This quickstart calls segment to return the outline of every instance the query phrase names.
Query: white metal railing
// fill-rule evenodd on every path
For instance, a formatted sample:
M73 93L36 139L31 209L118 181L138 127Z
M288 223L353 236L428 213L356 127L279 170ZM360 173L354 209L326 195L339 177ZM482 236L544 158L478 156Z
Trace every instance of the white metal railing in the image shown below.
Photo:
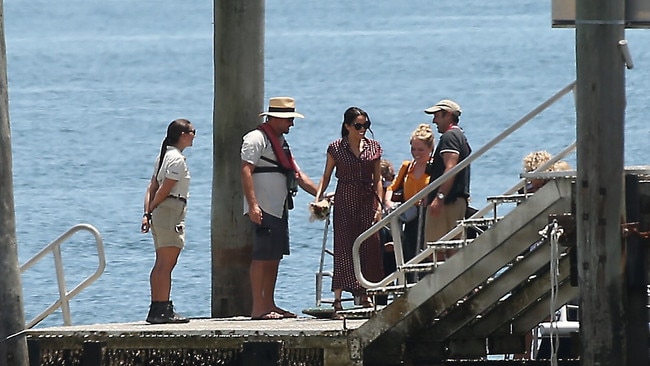
M333 254L327 247L327 240L328 232L330 224L330 215L329 212L325 220L325 224L322 243L320 260L319 265L319 269L316 275L316 307L320 306L322 301L322 297L323 277L327 276L332 278L333 272L331 271L325 271L324 267L325 255L327 254L331 255Z
M417 202L424 198L447 180L455 175L492 148L550 106L572 91L575 93L576 81L573 81L512 125L507 128L477 151L471 154L446 173L433 181L423 189L364 232L354 241L352 252L355 275L363 287L370 289L390 285L395 279L400 283L404 283L405 274L401 269L405 263L402 253L401 235L393 235L394 248L397 270L378 282L372 282L365 278L361 270L360 255L360 247L363 242L388 224L392 233L400 233L399 215ZM419 263L428 258L434 253L436 247L428 247L411 259L406 264L414 264ZM454 237L462 231L462 227L458 226L439 239L446 240ZM482 217L492 209L492 205L488 205L474 214L472 218ZM537 171L548 168L556 161L563 157L557 155L555 158L540 167ZM516 185L506 193L514 193L526 183L524 178ZM565 154L576 148L575 142L563 150Z
M79 224L74 226L49 244L33 257L20 267L21 274L45 257L50 251L53 254L59 293L59 299L52 304L26 324L25 328L28 329L33 327L50 315L60 307L62 311L63 319L66 326L72 325L69 303L69 301L100 277L104 270L106 263L103 245L103 240L98 230L90 224ZM81 282L69 292L66 289L65 277L61 252L61 245L72 236L79 231L87 231L94 235L96 243L98 259L98 267L96 271Z

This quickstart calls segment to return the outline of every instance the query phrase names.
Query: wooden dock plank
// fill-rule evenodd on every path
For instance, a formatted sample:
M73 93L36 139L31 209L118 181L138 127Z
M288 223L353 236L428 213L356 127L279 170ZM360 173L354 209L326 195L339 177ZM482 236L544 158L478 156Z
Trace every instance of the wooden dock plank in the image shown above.
M142 336L163 334L181 336L211 336L215 335L236 337L241 336L279 336L308 335L329 335L333 336L344 335L357 328L368 319L359 319L337 320L300 317L292 319L268 320L252 320L248 317L233 317L231 318L207 318L191 319L190 323L178 324L149 324L143 321L138 322L66 326L30 329L25 332L28 337L51 336L80 336L84 337L95 336L113 337L117 336L136 335Z

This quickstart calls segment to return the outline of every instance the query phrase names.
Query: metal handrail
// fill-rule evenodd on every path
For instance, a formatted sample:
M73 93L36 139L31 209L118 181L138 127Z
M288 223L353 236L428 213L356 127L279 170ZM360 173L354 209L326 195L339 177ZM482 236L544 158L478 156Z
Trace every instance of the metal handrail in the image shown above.
M324 266L325 254L332 254L327 248L327 240L328 232L330 224L330 215L329 212L325 220L325 224L322 241L321 254L318 273L317 271L316 276L316 305L317 307L321 305L322 297L322 288L323 276L331 274L328 272L324 271Z
M32 328L54 312L60 307L62 310L63 319L66 326L72 325L69 303L69 300L74 297L100 277L104 270L106 263L103 245L103 240L98 230L90 224L79 224L74 226L49 244L33 257L20 267L21 274L38 262L50 252L53 254L58 285L59 295L59 299L26 324L26 329ZM88 231L94 235L96 243L99 263L96 271L81 282L71 291L67 292L61 252L61 244L70 238L77 232L82 230Z
M360 253L361 244L372 235L376 233L389 223L391 232L400 233L400 224L398 218L400 214L419 201L481 156L532 119L571 91L575 93L576 81L574 80L551 97L502 132L475 152L470 155L447 172L432 182L375 224L362 233L354 242L352 252L355 276L364 288L374 288L388 285L394 280L398 280L398 284L404 282L404 273L398 269L404 266L404 262L400 235L393 235L394 249L398 271L392 273L379 282L372 282L365 278L361 270ZM409 264L418 263L433 254L435 248L428 247L406 263ZM439 240L446 240L460 233L462 227L456 227ZM480 217L491 209L486 206L471 217Z

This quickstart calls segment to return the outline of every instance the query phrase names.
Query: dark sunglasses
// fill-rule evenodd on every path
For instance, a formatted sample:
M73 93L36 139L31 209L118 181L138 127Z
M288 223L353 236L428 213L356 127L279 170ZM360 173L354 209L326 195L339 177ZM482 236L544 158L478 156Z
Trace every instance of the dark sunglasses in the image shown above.
M354 127L356 131L361 130L361 128L369 129L371 125L370 121L366 121L366 122L362 124L363 123L356 123L352 124Z
M194 135L196 135L196 129L193 129L186 132L186 133Z

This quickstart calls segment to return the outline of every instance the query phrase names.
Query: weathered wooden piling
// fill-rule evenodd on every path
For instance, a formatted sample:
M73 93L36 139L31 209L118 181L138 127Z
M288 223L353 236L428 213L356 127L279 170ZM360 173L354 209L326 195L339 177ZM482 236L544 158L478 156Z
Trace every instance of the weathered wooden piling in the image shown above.
M240 180L240 151L241 137L259 123L258 113L263 109L264 81L264 0L241 0L237 1L214 1L214 85L215 91L213 121L213 172L211 221L212 265L212 295L211 316L216 317L226 317L238 315L249 315L252 303L248 273L252 238L247 218L243 216L243 196Z
M27 365L27 345L23 336L11 337L11 336L22 331L25 327L21 278L18 261L13 183L11 139L9 119L7 70L3 2L0 0L0 365Z
M583 365L626 365L626 335L624 329L624 304L621 226L623 216L624 119L625 109L625 65L617 44L624 38L624 0L577 0L576 5L577 123L577 228L581 323L580 332Z

